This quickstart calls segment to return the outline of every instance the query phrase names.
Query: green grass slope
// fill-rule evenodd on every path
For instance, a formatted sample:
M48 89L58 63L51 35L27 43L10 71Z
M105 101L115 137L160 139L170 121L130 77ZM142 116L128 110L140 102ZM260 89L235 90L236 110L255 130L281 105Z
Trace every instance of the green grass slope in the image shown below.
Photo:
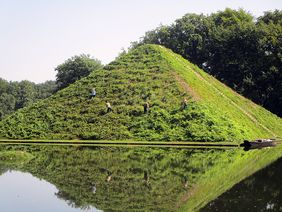
M93 72L90 76L82 79L44 100L22 109L0 122L0 137L24 139L36 138L47 139L106 139L110 140L123 139L148 140L211 141L232 141L262 137L282 137L282 120L261 107L242 97L180 56L163 47L155 45L144 45L122 56L101 70ZM150 104L150 111L147 115L143 113L143 105L147 100ZM92 87L96 88L97 94L96 98L89 99L89 92ZM181 109L181 103L184 98L188 99L188 106L185 110ZM111 104L114 112L106 113L106 104L108 100Z

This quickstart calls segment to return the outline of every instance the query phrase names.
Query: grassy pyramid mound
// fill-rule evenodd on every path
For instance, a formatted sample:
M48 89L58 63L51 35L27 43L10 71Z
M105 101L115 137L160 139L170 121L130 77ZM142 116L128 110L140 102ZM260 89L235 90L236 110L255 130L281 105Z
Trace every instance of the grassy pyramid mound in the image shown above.
M18 111L0 122L0 137L7 138L27 139L31 138L54 139L108 139L112 140L119 139L152 140L203 141L231 141L264 137L278 137L282 135L282 120L268 111L239 95L180 56L163 47L155 45L144 45L121 56L102 70L96 71L50 97L44 100ZM95 86L98 96L89 99L90 91ZM150 104L149 113L143 113L143 106L146 101ZM110 102L113 108L112 112L107 113L106 102ZM188 107L184 110L181 105L185 97L188 101Z

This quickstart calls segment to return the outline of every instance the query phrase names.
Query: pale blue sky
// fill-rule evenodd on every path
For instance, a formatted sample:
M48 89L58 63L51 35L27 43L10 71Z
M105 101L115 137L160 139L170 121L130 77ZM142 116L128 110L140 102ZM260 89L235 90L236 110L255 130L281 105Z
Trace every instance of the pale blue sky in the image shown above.
M278 9L282 10L282 0L166 0L0 0L0 77L8 80L17 81L26 79L37 83L55 79L55 73L54 68L72 56L84 53L89 54L100 60L105 64L113 60L123 48L129 47L130 43L137 40L144 35L146 31L156 28L161 24L167 25L172 23L175 19L180 18L187 13L199 13L209 14L229 7L235 9L242 8L256 16L262 15L264 11Z

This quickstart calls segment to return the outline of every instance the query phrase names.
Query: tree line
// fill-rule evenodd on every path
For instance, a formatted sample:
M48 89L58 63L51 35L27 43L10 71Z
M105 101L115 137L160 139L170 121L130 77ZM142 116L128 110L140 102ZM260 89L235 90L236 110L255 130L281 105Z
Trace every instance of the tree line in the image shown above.
M228 8L222 11L209 15L197 14L187 14L182 17L169 26L161 26L153 30L146 32L144 36L137 42L132 42L132 49L143 44L159 44L171 49L175 52L181 55L241 94L266 108L277 115L282 116L282 15L282 11L278 10L265 12L264 15L257 18L242 9L234 10Z
M99 69L103 67L100 61L96 59L94 59L89 55L82 54L82 55L72 57L68 59L63 63L59 65L55 68L56 73L56 81L47 81L43 83L36 84L32 82L25 80L19 82L15 82L11 81L9 82L4 79L0 78L0 121L8 115L19 109L27 106L39 100L45 99L53 94L57 91L66 87L77 80L88 75L93 71Z
M47 81L43 83L37 84L26 80L18 82L9 82L1 78L0 79L0 120L1 120L8 115L12 113L16 110L22 108L31 104L41 99L47 98L49 96L53 94L56 88L56 85L55 81Z

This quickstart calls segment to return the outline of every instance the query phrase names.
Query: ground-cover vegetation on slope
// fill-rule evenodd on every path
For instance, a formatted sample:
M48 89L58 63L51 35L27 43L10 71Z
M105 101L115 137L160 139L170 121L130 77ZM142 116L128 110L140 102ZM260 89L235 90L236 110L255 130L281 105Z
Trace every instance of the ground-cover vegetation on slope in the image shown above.
M55 94L49 98L21 110L0 122L0 137L7 138L30 139L73 139L120 140L127 139L156 141L161 140L168 141L172 140L177 141L230 141L266 137L281 136L282 128L281 119L243 98L199 69L171 51L156 45L144 45L121 56L101 70L96 71ZM149 101L150 109L148 114L144 114L142 105ZM111 103L114 112L106 113L106 101ZM98 96L89 99L90 91L95 86ZM183 98L188 98L188 105L187 109L181 109ZM250 104L254 109L249 109Z

